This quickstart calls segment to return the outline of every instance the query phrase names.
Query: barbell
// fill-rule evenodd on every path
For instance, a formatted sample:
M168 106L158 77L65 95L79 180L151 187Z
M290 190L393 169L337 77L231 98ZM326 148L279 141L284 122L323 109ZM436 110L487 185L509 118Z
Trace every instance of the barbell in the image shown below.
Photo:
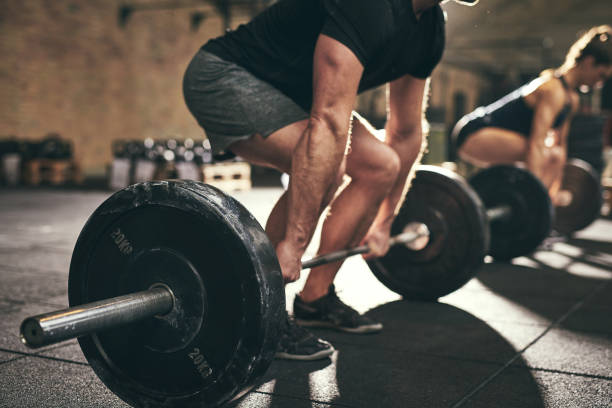
M22 341L30 347L37 347L76 337L85 356L94 371L107 387L130 405L137 407L216 407L234 400L248 392L265 372L274 357L285 307L285 297L281 272L273 247L259 223L238 201L211 186L191 181L162 181L137 184L116 192L95 210L80 233L71 260L68 289L70 308L25 319L21 326ZM457 289L474 275L489 247L489 235L498 233L492 226L512 224L524 216L535 201L521 180L529 179L529 173L512 167L500 173L505 179L493 187L485 183L483 189L493 197L500 183L519 190L485 209L477 194L462 178L449 171L431 166L421 166L392 229L394 245L386 256L368 262L377 277L390 288L408 297L433 299ZM318 257L303 263L304 269L369 251L362 246ZM542 222L550 213L545 211L527 221ZM533 235L531 224L521 238ZM501 241L511 246L512 236Z
M546 190L539 180L528 171L515 166L499 165L482 170L466 182L463 178L449 170L431 166L420 167L403 204L392 226L392 235L401 232L407 224L416 222L425 224L430 232L428 243L422 250L416 251L400 247L391 248L384 257L369 260L368 265L379 280L389 288L408 299L421 300L434 300L459 288L473 277L488 253L498 260L506 260L532 252L550 233L553 214L551 202Z

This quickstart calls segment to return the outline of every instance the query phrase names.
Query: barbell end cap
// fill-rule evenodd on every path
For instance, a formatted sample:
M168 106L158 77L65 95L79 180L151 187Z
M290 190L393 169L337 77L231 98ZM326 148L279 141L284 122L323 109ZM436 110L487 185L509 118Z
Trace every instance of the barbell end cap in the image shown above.
M46 345L44 338L44 332L41 326L39 321L35 318L30 317L23 321L20 327L20 339L23 344L30 348L36 349Z
M412 236L412 238L404 240L400 240L399 243L403 243L408 249L415 251L421 251L428 245L430 236L430 231L426 224L419 222L412 222L407 224L400 236L405 236L407 237Z

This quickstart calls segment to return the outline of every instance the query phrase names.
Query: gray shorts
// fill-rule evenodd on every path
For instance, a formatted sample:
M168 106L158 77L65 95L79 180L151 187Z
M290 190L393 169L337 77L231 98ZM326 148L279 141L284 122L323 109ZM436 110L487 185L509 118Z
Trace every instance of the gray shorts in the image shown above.
M257 133L265 137L290 124L308 118L308 114L292 100L270 84L257 78L240 66L222 59L203 50L199 50L187 68L183 82L184 98L189 109L205 132L211 144L214 153L221 152L234 142L248 138Z

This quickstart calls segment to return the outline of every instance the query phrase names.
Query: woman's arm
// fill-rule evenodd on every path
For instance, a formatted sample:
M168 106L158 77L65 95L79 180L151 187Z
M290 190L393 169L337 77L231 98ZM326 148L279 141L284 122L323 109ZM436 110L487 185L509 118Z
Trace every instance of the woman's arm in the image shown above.
M544 84L536 91L535 95L534 117L529 142L527 156L527 165L530 171L543 182L547 189L550 189L557 176L551 168L561 152L559 145L555 146L554 139L550 137L554 121L566 102L567 94L563 87L555 81L549 81Z
M563 171L567 158L567 151L569 131L571 124L573 118L578 109L579 99L577 95L574 92L571 96L571 102L572 108L569 115L559 132L556 145L558 146L558 156L559 163L558 163L556 175L553 179L549 189L549 193L555 204L561 205L569 199L563 195L557 196L561 188L563 176Z

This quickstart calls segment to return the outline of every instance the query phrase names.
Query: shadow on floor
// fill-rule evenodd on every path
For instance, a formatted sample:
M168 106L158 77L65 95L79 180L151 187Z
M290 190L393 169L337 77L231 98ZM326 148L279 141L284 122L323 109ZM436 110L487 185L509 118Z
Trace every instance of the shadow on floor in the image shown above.
M605 324L604 313L610 309L610 303L603 300L611 291L612 287L609 283L612 275L612 245L607 242L584 239L569 239L561 244L557 244L551 251L539 251L512 264L508 263L493 263L484 265L478 276L478 280L494 292L529 309L535 313L552 321L564 317L559 323L560 327L569 330L608 334L612 333L612 328Z
M502 367L504 362L516 355L516 351L503 337L484 322L458 308L442 303L426 303L395 301L370 310L368 315L384 324L385 328L381 333L372 335L354 335L321 330L315 333L332 342L337 350L330 360L316 362L274 361L257 391L250 394L239 404L240 408L265 406L272 408L311 406L384 407L449 407L460 400ZM538 387L529 370L521 370L514 378L508 389L522 401L513 405L511 395L504 396L510 407L519 406L544 407ZM262 395L266 396L266 402L262 403Z
M612 243L604 241L587 239L583 238L577 238L569 237L566 242L571 245L581 248L588 254L594 255L598 255L604 253L612 255ZM612 267L609 264L608 267Z

